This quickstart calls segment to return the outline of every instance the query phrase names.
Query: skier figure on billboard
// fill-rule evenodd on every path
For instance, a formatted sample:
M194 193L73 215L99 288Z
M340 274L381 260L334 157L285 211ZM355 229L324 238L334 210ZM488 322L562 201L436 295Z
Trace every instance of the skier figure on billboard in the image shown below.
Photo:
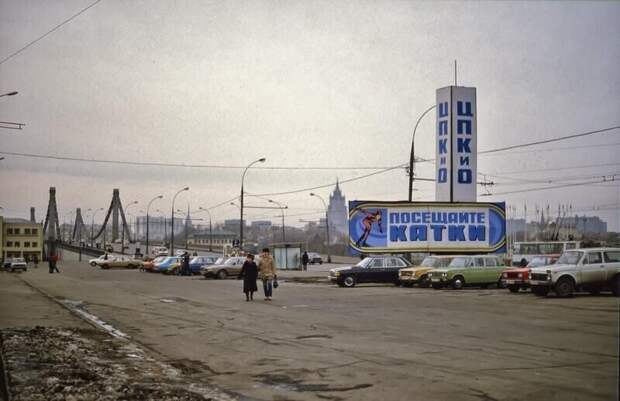
M382 214L380 210L371 213L365 210L361 209L360 212L366 214L362 221L362 223L364 230L360 238L356 242L356 246L368 246L367 239L371 232L374 223L378 223L379 231L383 234L382 227Z

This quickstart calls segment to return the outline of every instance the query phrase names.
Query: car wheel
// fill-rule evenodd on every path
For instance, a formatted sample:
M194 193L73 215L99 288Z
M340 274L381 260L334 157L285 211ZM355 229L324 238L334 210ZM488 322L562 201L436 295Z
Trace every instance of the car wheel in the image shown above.
M91 262L90 264L93 268L94 266L95 268L96 264L95 262Z
M224 270L220 270L219 272L218 270L217 277L220 279L226 279L227 277L227 272Z
M534 286L532 287L532 291L536 296L540 296L543 297L547 296L549 291L548 287L538 286Z
M616 296L620 296L620 274L612 278L610 282L610 286L612 293Z
M461 276L457 276L454 278L453 279L451 284L453 289L458 290L462 289L464 287L465 283L465 281L463 277Z
M510 292L514 293L518 293L520 288L518 285L509 285L508 288Z
M413 283L408 282L406 283L402 283L402 286L407 288L411 288L413 287Z
M419 280L418 283L419 283L418 286L422 288L427 288L430 286L430 282L427 276L428 275L422 275Z
M560 297L570 297L573 295L575 288L574 283L572 279L567 277L561 277L556 283L554 287L556 294Z
M350 288L354 287L356 283L356 282L355 278L352 276L348 276L344 278L343 283L345 287Z
M319 263L321 266L323 262L321 261L319 261Z
M508 288L507 287L507 286L501 279L497 281L497 288L502 289Z

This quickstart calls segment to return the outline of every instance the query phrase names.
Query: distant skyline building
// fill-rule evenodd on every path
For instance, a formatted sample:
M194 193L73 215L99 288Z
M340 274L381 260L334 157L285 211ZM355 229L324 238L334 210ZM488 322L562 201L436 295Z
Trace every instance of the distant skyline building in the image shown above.
M333 192L330 194L327 214L329 219L330 233L348 236L348 210L346 200L339 186L339 181L337 180L336 186Z

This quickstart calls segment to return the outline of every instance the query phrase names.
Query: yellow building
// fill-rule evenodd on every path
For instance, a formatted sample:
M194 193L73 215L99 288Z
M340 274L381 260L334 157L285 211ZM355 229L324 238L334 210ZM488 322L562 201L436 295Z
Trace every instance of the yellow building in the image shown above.
M43 228L42 224L19 218L5 218L0 215L0 253L3 260L13 257L23 257L30 261L36 256L40 262L43 258Z

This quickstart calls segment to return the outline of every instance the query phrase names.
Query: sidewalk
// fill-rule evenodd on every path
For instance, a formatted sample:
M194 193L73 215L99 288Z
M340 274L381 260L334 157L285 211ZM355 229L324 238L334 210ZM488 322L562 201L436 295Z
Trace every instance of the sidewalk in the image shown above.
M9 399L13 401L85 401L89 400L112 401L118 400L131 401L157 400L162 401L237 401L237 396L219 390L206 383L192 381L178 369L157 360L142 348L124 338L115 337L86 323L63 307L21 280L18 273L0 272L0 399Z
M31 328L38 326L73 328L85 329L93 327L72 314L67 310L28 285L17 276L21 274L29 273L10 273L0 271L0 329L12 327Z

